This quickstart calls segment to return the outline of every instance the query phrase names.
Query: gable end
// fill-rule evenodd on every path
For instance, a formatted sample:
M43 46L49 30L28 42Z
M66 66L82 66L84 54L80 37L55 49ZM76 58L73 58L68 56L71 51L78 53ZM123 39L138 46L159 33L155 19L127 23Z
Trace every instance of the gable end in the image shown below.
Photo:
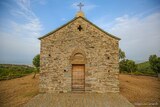
M78 17L77 17L73 19L67 23L56 29L48 33L43 36L38 38L40 40L50 35L51 34L52 34L57 31L61 29L74 21L79 18L81 18L89 23L94 26L101 31L113 38L118 40L122 40L121 39L105 31L94 24L85 18L80 16Z

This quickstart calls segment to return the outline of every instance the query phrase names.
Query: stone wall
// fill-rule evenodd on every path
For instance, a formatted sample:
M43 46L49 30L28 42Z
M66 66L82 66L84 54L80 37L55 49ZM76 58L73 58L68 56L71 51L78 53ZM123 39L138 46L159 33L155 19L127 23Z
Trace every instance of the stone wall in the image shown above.
M47 36L45 38L41 39L40 64L40 92L47 92L51 93L58 92L70 92L71 90L71 86L72 62L71 64L72 57L77 51L77 53L81 53L84 55L85 59L85 91L88 92L98 92L102 93L109 92L119 92L119 82L118 77L119 71L118 60L119 62L118 53L119 51L118 40L114 38L109 36L105 33L95 27L88 22L83 19L83 18L80 17L78 18L62 28L58 30L54 33ZM80 24L82 28L82 29L80 32L77 28Z

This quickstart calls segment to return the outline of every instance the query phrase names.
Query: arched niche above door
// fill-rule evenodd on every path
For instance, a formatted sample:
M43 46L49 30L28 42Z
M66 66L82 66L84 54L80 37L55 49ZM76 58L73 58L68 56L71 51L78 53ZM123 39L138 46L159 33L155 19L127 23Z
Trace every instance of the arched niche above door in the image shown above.
M80 49L75 49L72 53L70 60L71 64L85 64L86 62L86 56L84 51Z

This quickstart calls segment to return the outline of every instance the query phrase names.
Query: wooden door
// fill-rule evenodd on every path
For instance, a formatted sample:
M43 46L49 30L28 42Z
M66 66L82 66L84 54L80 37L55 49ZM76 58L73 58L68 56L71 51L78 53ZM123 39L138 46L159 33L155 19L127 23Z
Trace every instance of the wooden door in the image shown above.
M85 68L84 64L80 65L72 65L72 91L84 91L85 87L85 77L84 72Z

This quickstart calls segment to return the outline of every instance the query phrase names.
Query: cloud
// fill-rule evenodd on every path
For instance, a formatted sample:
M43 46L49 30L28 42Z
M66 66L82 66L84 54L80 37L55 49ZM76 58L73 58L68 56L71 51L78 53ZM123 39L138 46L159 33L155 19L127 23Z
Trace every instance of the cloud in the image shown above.
M11 9L11 14L16 17L19 17L24 18L29 21L32 21L33 19L37 19L37 17L32 10L30 4L30 0L16 0L16 2L18 6L18 8L16 8L12 10Z
M29 0L17 0L16 2L18 6L18 7L11 10L11 15L15 18L17 18L21 20L5 19L9 21L7 21L7 25L3 26L3 30L1 27L0 30L0 50L3 50L1 51L0 52L0 63L8 63L27 64L31 64L33 56L39 53L39 47L40 49L38 38L43 28L41 23L38 18L32 10L31 8L31 4Z
M120 17L113 19L115 20L111 23L113 24L103 24L105 23L103 18L101 18L101 20L99 24L96 22L98 25L107 31L111 33L116 35L122 39L120 42L120 48L126 52L126 54L127 58L132 59L138 62L142 62L143 61L148 60L149 55L154 54L158 54L156 55L160 56L160 29L159 31L160 25L160 20L159 22L160 17L160 13L153 13L144 17L139 17L139 15L134 16L124 15Z

